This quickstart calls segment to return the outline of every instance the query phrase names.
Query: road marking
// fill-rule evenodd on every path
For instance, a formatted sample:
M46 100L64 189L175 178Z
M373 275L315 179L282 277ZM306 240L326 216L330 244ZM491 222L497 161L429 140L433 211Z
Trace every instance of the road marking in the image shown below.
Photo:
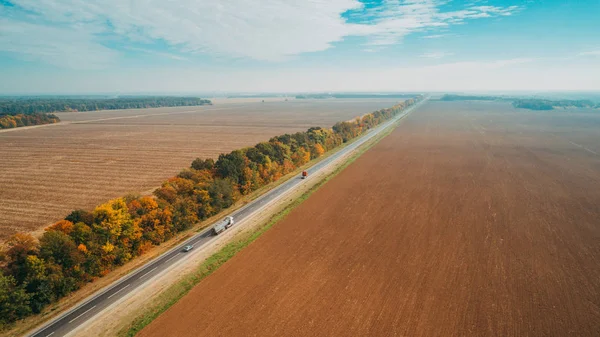
M48 337L54 334L56 332L53 332L49 334L45 337Z
M170 258L165 261L164 263L167 263L168 262L179 255L179 254L180 253L176 254Z
M119 290L108 297L108 299L109 299L123 290L131 285L132 284L129 284Z
M155 270L157 267L152 268L150 271L149 271L140 276L139 279L142 279L144 277L148 274Z
M70 323L74 321L88 312L96 307L96 305L94 305L94 306L84 312L73 319L68 322Z

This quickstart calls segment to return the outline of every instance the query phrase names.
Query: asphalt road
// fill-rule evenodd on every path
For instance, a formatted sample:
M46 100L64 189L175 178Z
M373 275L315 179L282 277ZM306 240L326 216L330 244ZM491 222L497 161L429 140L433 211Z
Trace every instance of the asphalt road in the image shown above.
M66 313L53 320L30 335L31 337L64 336L86 321L90 320L97 314L124 296L134 291L153 277L175 264L186 258L190 253L183 252L183 247L187 245L194 245L194 249L198 249L216 240L220 237L212 235L211 226L199 233L180 245L174 248L148 263L129 275L125 276L89 299L78 305ZM345 155L354 150L375 136L389 126L406 115L427 100L427 98L389 121L375 128L370 130L354 142L308 169L308 177L305 181L299 177L291 179L280 185L231 214L235 221L234 227L245 226L244 221L272 202L281 198L307 180L314 174L332 164Z

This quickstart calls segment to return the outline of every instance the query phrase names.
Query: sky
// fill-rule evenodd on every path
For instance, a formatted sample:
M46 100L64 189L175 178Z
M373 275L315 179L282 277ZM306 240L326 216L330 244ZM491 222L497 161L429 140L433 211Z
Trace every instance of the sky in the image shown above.
M392 0L16 0L0 0L0 94L176 93L239 92L407 91L489 91L600 90L600 0L508 0L504 1Z

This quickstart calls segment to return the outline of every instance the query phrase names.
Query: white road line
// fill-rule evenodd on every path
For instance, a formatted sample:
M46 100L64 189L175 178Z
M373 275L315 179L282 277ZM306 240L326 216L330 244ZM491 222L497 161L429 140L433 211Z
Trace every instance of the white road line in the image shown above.
M109 296L108 295L108 299L109 299L123 290L131 285L132 284L129 284L127 285L116 292Z
M140 276L139 279L141 279L156 269L158 267L155 267L153 268L149 271Z
M54 334L56 332L53 332L49 334L45 337L48 337Z
M175 254L175 255L165 261L164 263L167 263L168 262L179 255L180 254Z
M84 312L73 319L68 322L70 323L74 321L88 312L96 307L96 305L94 305L94 306Z

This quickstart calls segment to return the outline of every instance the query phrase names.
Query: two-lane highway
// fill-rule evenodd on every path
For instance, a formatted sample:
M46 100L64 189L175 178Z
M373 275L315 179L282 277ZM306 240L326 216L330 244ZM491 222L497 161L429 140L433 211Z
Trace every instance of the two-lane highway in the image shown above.
M151 261L131 274L124 277L64 314L55 319L31 334L31 337L63 336L70 332L126 295L131 293L150 279L177 263L182 261L188 254L182 251L185 245L194 245L196 250L223 238L219 236L213 236L210 227L197 234L182 244L172 249L156 259ZM335 163L343 157L356 149L394 123L405 116L428 99L427 98L404 111L391 120L369 131L349 145L311 167L307 170L309 174L308 179L303 180L298 177L289 180L231 214L235 220L235 227L244 226L246 220L271 203L283 197L308 180L316 173Z

